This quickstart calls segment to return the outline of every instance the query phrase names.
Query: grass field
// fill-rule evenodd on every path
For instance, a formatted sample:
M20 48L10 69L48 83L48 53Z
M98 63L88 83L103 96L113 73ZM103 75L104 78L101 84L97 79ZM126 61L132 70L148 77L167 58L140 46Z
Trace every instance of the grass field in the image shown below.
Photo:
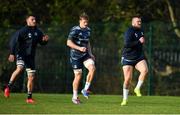
M2 91L0 94L0 114L40 114L38 113L45 114L180 114L180 97L166 96L147 96L141 97L129 96L129 102L127 106L125 106L121 107L120 105L122 97L123 96L115 95L91 95L90 99L85 99L84 97L80 96L80 98L83 103L79 105L76 105L72 104L71 99L71 95L69 94L33 94L34 98L35 98L36 102L35 104L26 104L25 100L26 98L26 94L24 93L12 93L10 98L6 99L7 98L4 98Z

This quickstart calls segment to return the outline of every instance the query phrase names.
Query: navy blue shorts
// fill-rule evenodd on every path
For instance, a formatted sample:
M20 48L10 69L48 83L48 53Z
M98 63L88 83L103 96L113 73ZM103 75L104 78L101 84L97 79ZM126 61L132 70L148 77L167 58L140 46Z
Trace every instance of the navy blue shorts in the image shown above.
M92 57L88 54L86 54L86 55L81 58L80 58L76 60L72 58L70 58L70 61L73 69L82 69L83 67L83 62Z
M123 56L121 59L121 63L123 66L126 65L130 65L134 67L135 67L136 64L142 60L146 60L147 59L143 56L142 56L137 59L133 60L125 59Z
M20 65L26 68L27 69L29 69L35 71L35 58L31 56L28 56L16 55L16 64L19 65Z

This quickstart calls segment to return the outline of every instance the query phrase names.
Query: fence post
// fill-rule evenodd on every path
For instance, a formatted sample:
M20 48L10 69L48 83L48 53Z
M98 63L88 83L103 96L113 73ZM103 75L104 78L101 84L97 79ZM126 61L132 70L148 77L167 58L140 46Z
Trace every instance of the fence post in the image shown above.
M82 88L86 87L85 86L86 81L87 77L87 73L88 73L86 68L84 66L83 71L83 73L82 78L83 76L82 80L83 78L82 83Z
M148 51L149 56L148 57L149 62L148 65L149 70L148 79L148 95L152 95L152 79L153 75L152 72L152 26L150 23L149 28L149 37L148 35L149 38Z

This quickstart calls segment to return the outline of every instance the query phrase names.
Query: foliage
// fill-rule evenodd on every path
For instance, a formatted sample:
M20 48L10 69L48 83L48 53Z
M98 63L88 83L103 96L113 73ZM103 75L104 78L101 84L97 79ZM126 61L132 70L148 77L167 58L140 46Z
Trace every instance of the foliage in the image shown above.
M20 1L16 0L0 0L1 4L0 5L0 12L1 16L0 20L0 24L4 26L8 26L22 24L24 17L25 16L32 13L37 15L40 19L40 23L43 24L48 24L52 23L57 24L61 24L75 22L78 20L78 15L83 11L87 12L90 16L91 22L112 21L118 21L121 19L129 20L133 15L141 14L144 19L144 21L160 20L165 21L169 20L167 5L164 0L142 0L144 1L138 0L105 0L102 2L98 0L43 0L33 0L29 1L21 0ZM179 6L180 4L178 1L172 0L171 2L174 8L175 15L178 19L180 18L178 14L179 10Z

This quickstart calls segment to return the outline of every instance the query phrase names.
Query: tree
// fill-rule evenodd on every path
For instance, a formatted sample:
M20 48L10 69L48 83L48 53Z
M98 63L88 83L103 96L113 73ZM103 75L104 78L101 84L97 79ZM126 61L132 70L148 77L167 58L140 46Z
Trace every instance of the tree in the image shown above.
M173 8L169 0L165 0L167 4L168 8L171 21L175 32L178 37L180 38L180 29L178 27L177 20L174 13Z

